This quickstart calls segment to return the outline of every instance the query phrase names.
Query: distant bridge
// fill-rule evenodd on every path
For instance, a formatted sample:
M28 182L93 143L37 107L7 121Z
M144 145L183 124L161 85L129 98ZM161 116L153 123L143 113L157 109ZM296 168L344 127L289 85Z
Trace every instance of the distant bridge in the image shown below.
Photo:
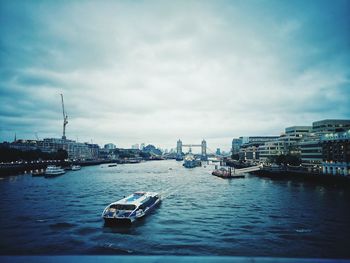
M203 160L207 160L207 144L205 140L203 139L201 143L202 144L183 144L181 140L179 139L177 142L177 148L176 146L177 152L177 157L182 157L183 152L182 151L182 147L189 147L190 149L189 151L191 152L191 148L194 147L201 147L201 159Z

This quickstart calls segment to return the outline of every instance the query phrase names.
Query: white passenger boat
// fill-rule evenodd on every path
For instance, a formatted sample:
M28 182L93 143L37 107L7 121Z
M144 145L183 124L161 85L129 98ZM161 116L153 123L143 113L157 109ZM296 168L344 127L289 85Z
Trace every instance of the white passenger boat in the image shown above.
M81 166L79 165L73 165L72 167L72 171L76 171L81 169Z
M195 158L195 156L191 153L189 153L185 156L183 166L187 168L194 168L200 166L201 166L201 161Z
M65 172L65 170L60 167L54 166L55 165L50 165L46 168L45 173L45 177L52 177L64 174Z
M130 224L136 220L143 217L151 212L161 201L160 195L155 192L135 192L135 193L116 202L112 203L105 208L102 214L106 224Z
M235 174L235 169L232 173L232 168L230 167L222 167L218 168L217 164L215 167L215 169L212 173L212 175L223 178L227 179L244 178L245 178L245 175L239 174Z

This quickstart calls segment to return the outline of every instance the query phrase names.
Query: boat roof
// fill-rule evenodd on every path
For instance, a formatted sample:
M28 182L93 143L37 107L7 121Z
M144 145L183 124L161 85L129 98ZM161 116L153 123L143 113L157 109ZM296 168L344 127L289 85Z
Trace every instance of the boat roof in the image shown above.
M191 160L189 161L195 160L195 156L191 153L188 153L185 157L184 159L187 160Z
M61 167L52 165L50 165L46 167L48 168L46 169L61 169Z
M113 204L132 205L140 205L149 197L151 197L159 194L156 192L148 192L138 191L116 202L112 203Z

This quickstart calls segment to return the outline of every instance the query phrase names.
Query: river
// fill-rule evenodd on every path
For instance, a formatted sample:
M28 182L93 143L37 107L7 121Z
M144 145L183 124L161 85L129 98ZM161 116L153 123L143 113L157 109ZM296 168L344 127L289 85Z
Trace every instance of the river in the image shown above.
M119 254L136 255L213 255L252 256L332 258L349 258L350 216L350 193L346 188L292 180L275 180L248 175L243 179L222 179L211 175L213 164L191 169L182 168L182 163L170 160L120 165L111 168L106 165L84 167L79 171L70 171L63 175L55 178L33 177L28 174L0 178L0 254L7 255ZM163 199L161 205L154 212L130 227L106 227L100 214L108 204L139 190L161 192Z

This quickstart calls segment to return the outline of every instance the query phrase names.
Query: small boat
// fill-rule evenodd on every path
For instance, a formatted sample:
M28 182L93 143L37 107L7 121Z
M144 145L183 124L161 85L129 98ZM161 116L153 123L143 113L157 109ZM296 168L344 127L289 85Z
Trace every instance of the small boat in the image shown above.
M176 159L176 161L182 161L183 159L183 157L181 156L177 156Z
M187 168L192 168L196 167L201 166L201 161L195 158L196 157L192 154L190 153L186 155L184 161L183 166Z
M136 220L143 217L151 212L161 201L160 195L155 192L135 192L135 193L109 205L103 210L102 216L106 224L132 224Z
M114 163L115 164L109 164L108 167L116 167L118 165Z
M64 174L65 172L65 170L60 167L54 166L55 165L50 165L46 168L45 173L45 177L52 177Z
M231 167L225 168L224 167L218 168L216 165L214 172L213 170L212 175L227 179L241 178L245 178L245 176L243 175L235 175L232 171Z
M80 170L81 168L81 166L79 165L73 165L71 170L74 171Z

